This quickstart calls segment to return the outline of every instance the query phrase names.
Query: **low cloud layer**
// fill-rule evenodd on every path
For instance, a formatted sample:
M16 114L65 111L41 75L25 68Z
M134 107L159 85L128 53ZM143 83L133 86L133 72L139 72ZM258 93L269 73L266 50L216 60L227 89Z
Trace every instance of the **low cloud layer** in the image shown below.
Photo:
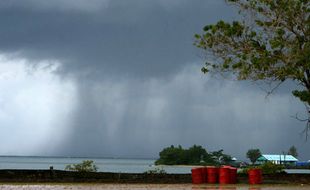
M7 78L5 83L1 83L0 88L5 89L9 84L11 90L2 95L2 106L1 113L2 139L1 154L23 154L81 156L135 157L155 157L162 148L173 144L187 147L196 144L202 145L211 151L223 148L227 152L239 158L244 159L244 154L248 148L260 148L267 153L280 153L287 150L293 144L298 147L302 157L307 157L307 145L299 134L302 130L302 124L290 117L303 109L299 102L289 94L278 93L266 99L265 93L252 84L227 81L222 81L207 77L198 72L199 66L194 64L187 67L169 79L132 80L124 79L117 80L108 78L99 82L89 81L69 81L65 82L56 75L45 70L39 69L43 75L37 69L34 74L24 73L23 68L13 68L21 71L12 78ZM17 140L24 142L22 146L16 144ZM12 68L12 63L6 63L7 67ZM15 139L7 135L13 132ZM19 67L20 63L15 63L15 67Z
M1 55L0 66L0 111L1 139L0 154L9 155L54 155L77 156L134 157L157 157L159 152L163 147L180 144L186 147L196 144L204 145L209 151L223 149L234 156L243 159L248 148L260 148L266 153L281 153L293 145L297 146L302 159L308 159L310 155L307 150L309 145L300 134L304 124L290 117L304 111L304 106L289 93L294 85L288 84L266 100L264 92L250 82L237 82L215 79L200 72L203 60L199 56L199 52L193 45L193 35L200 31L205 24L216 22L220 19L231 20L237 17L235 10L218 0L174 1L146 1L94 0L91 4L87 1L44 1L29 0L21 1L0 2L0 51ZM23 140L22 146L16 143L18 138Z

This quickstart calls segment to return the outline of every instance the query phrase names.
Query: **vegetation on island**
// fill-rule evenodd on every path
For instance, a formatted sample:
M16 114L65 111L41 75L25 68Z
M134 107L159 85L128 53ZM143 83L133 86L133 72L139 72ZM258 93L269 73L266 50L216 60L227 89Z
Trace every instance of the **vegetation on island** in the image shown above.
M187 149L185 149L181 146L180 145L176 147L172 145L171 146L163 149L159 154L160 158L154 162L157 165L213 165L230 164L232 161L232 157L229 155L223 153L223 150L213 151L214 152L209 152L201 146L197 145L193 145L193 146Z
M83 163L75 164L71 164L66 166L65 169L66 170L70 171L85 172L96 172L98 169L99 168L95 165L93 160L85 160L83 161L81 162Z
M240 80L261 81L266 83L272 87L268 91L268 95L286 81L292 81L296 83L295 90L291 93L306 105L306 116L302 118L296 114L296 119L306 122L306 127L304 131L307 135L310 128L310 42L310 0L226 0L227 3L234 6L238 9L241 16L239 20L231 22L220 21L215 24L208 25L203 28L202 34L195 34L195 45L201 49L206 58L205 66L201 69L203 73L216 73L222 76Z

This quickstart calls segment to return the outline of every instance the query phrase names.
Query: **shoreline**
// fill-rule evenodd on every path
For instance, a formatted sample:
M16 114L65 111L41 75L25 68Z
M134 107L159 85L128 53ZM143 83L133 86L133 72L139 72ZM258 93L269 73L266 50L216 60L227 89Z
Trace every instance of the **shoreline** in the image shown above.
M59 170L0 170L0 184L7 183L77 183L86 183L111 184L115 183L120 184L192 184L192 179L191 174L177 174L155 173L123 173L101 172L75 172ZM306 184L310 185L310 174L294 174L278 173L280 174L268 175L263 175L263 184ZM238 174L237 178L238 184L248 184L248 176L244 174Z
M201 167L205 167L207 166L197 165L151 165L154 167L178 167L193 168Z

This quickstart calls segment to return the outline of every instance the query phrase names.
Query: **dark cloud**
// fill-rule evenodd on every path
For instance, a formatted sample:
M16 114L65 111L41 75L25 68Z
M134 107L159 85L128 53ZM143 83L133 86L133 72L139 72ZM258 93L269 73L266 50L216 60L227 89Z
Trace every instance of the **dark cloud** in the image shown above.
M196 144L201 144L211 151L223 148L229 153L239 158L244 159L246 151L250 148L260 148L266 153L280 153L287 150L293 144L299 147L302 157L307 158L307 148L299 135L303 128L299 122L290 117L302 109L300 103L289 94L276 94L265 100L265 93L249 83L225 82L212 79L197 74L198 67L189 67L168 80L153 79L146 82L105 80L105 82L96 85L80 84L79 99L80 108L76 114L69 137L61 150L61 154L78 155L83 154L96 156L100 155L136 157L136 156L153 157L164 147L172 144L176 145L180 144L186 147Z
M64 94L72 94L62 99L56 99L58 108L64 115L52 112L53 119L60 127L50 130L50 134L40 145L36 154L78 156L150 157L156 157L159 151L166 146L180 144L187 147L196 144L201 144L211 150L222 149L242 159L247 149L257 147L268 153L280 153L295 144L301 152L302 159L309 157L307 146L299 135L303 125L290 117L296 113L304 111L302 105L290 95L293 84L284 85L276 94L265 100L265 92L248 82L237 82L218 80L200 74L201 59L197 50L193 45L193 35L201 30L205 24L214 23L220 19L231 20L237 17L235 11L220 0L196 0L192 1L178 0L165 1L143 0L126 1L116 0L93 0L91 5L85 0L71 1L38 1L34 0L20 1L0 1L0 50L2 54L27 60L27 64L35 65L47 60L61 64L55 74L74 86L74 90L66 91L66 86L61 88ZM71 104L58 105L63 101L68 102L71 97ZM41 113L37 112L30 115L36 119L35 115ZM63 107L72 106L68 110Z
M4 52L17 52L30 59L55 59L64 62L61 72L67 73L89 71L92 76L98 77L111 71L120 75L151 76L164 76L181 68L186 64L198 58L193 45L193 35L201 30L204 24L216 21L220 19L228 19L232 12L222 1L180 1L180 3L171 3L177 1L107 1L106 5L92 11L58 9L51 5L41 5L35 1L22 1L11 1L10 6L4 6L10 2L2 2L0 16L1 27L0 38L1 42L0 49Z

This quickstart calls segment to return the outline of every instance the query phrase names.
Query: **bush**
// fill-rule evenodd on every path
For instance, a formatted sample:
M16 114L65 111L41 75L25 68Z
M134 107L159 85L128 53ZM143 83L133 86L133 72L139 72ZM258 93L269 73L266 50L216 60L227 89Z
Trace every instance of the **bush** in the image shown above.
M282 172L285 167L282 165L275 164L271 162L267 162L263 164L258 166L251 166L241 169L243 170L238 171L239 174L248 174L248 171L253 168L256 168L261 169L263 174L274 174Z
M153 169L151 169L145 172L147 174L166 174L166 171L162 168L157 167Z
M271 162L267 162L263 164L257 167L260 168L261 168L264 175L265 174L274 174L282 172L285 167L282 165L275 164Z
M65 170L81 172L96 172L98 168L94 163L94 161L90 160L85 160L83 161L81 162L83 163L75 164L71 164L66 166Z
M249 169L254 168L252 167L245 167L247 168L243 168L237 171L238 175L239 174L245 175L248 174Z

